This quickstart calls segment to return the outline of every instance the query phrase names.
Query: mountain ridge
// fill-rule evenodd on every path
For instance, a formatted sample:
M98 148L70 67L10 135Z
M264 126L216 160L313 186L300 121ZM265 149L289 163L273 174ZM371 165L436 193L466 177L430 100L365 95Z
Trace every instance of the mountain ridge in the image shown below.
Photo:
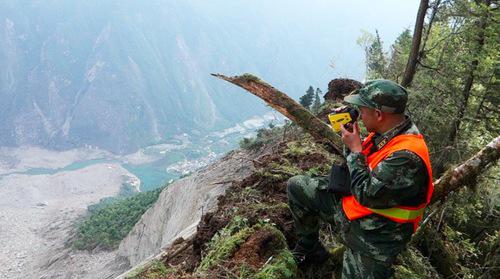
M0 69L0 96L5 102L0 103L0 130L4 136L0 140L0 146L36 145L60 150L89 145L123 154L148 145L161 143L174 134L197 131L204 133L229 126L237 122L267 110L263 103L211 77L210 72L233 73L243 71L254 72L279 85L283 85L283 89L298 98L303 86L328 74L314 65L321 61L315 52L303 52L303 45L294 38L293 27L282 20L270 18L261 27L262 16L245 18L234 22L234 26L227 26L223 15L212 17L197 6L196 1L178 2L154 0L146 5L127 1L80 1L70 4L57 0L47 4L26 1L0 4L0 56L5 66Z

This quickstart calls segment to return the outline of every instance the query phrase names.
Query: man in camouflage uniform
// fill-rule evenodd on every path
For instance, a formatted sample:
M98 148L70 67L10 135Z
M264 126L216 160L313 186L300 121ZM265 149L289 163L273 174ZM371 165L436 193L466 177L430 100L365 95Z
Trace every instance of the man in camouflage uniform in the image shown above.
M312 178L307 176L294 176L288 182L288 197L299 241L293 253L299 266L305 262L321 262L327 259L327 252L319 240L319 218L340 227L341 235L347 248L343 259L342 278L390 278L393 273L392 266L397 256L410 240L414 230L413 223L398 223L376 213L349 222L342 208L340 197L328 190L329 181L327 177ZM422 159L416 154L408 150L395 151L371 170L367 166L367 156L363 155L357 122L349 132L344 126L341 130L342 139L347 148L345 154L351 181L350 191L359 203L369 208L390 208L398 205L416 206L425 202L430 177ZM384 80L369 81L360 89L345 97L344 101L360 109L360 116L367 130L375 133L371 140L373 144L370 153L382 148L398 135L407 134L419 134L418 129L404 113L407 100L407 93L405 89L392 81Z

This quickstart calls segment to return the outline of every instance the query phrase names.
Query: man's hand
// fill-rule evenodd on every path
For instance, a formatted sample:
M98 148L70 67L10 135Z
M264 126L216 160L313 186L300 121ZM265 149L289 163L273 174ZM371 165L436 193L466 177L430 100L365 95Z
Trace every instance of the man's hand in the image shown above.
M353 126L352 132L349 131L347 127L343 124L340 125L340 129L342 136L342 140L347 147L354 153L360 152L362 151L362 147L361 140L359 132L359 127L357 122L355 122Z

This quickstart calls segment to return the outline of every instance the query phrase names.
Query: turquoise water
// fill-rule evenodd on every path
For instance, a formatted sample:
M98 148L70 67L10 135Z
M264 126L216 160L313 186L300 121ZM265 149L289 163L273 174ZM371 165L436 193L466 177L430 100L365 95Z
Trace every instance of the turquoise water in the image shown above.
M146 191L153 190L162 186L170 180L172 179L176 180L179 176L165 171L165 167L161 167L148 165L136 165L122 164L123 167L140 179L141 183L141 191ZM103 163L118 163L116 161L105 159L93 159L95 160L82 161L76 162L62 168L53 169L45 168L36 168L30 169L24 172L16 172L16 174L39 175L50 175L65 171L72 171L84 168L91 165Z
M83 161L76 162L62 168L53 169L43 168L36 168L30 169L24 172L17 172L17 174L38 175L48 174L49 175L55 174L59 172L66 171L71 171L76 170L92 165L101 163L112 162L111 160L105 159L95 159L91 160Z
M123 164L122 166L130 172L137 176L141 182L141 191L148 191L156 189L162 186L170 180L172 179L176 179L180 176L166 172L164 167L160 168L148 165L135 165Z
M109 163L121 164L126 169L140 179L141 183L141 191L148 191L156 189L166 184L171 180L175 180L179 178L179 174L167 172L166 169L167 166L183 160L194 160L208 155L210 150L219 154L223 154L233 149L238 146L239 135L235 134L227 137L225 143L220 143L215 138L206 143L207 139L203 139L198 142L196 141L192 143L187 147L180 150L173 150L163 155L161 159L149 164L139 165L123 164L119 161L105 158L82 161L76 162L62 168L51 169L49 168L35 168L22 172L15 172L10 174L43 175L50 175L65 171L72 171L84 168L94 164Z
M122 164L123 167L140 179L141 183L141 191L147 191L155 189L162 186L170 180L172 179L176 180L179 176L165 171L165 167L148 165L136 165ZM15 172L15 174L38 175L51 175L65 171L72 171L84 168L94 164L107 163L118 163L118 161L106 159L95 159L91 160L76 162L62 168L53 169L47 168L35 168L22 172Z

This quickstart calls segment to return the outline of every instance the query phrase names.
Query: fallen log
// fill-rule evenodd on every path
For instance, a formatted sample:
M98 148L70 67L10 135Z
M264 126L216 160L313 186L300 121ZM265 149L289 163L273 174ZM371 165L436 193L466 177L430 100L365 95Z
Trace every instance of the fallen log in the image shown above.
M325 145L328 151L337 154L342 155L342 142L340 136L334 132L330 126L315 116L308 110L287 95L255 76L250 74L246 74L239 76L230 77L220 74L211 74L214 76L243 88L266 102L270 106L301 127L310 134L312 135L315 140Z
M447 171L438 179L434 181L435 188L433 196L431 200L431 204L447 196L451 192L456 190L465 185L474 183L478 176L480 174L488 169L489 167L497 162L500 156L500 135L489 143L482 149L468 160L458 166Z
M269 105L300 126L318 140L327 139L335 153L340 154L342 143L339 135L335 134L328 125L313 115L306 109L282 92L281 92L253 75L247 74L240 76L229 77L219 74L211 74L214 76L232 83L243 88L258 97L264 100ZM450 193L458 190L463 186L473 183L479 175L497 162L500 156L500 136L493 140L477 153L463 163L454 168L449 169L438 179L434 183L435 189L430 204L443 199ZM332 251L332 260L338 262L342 260L344 247L338 247ZM421 227L415 236L422 234Z
M239 76L228 77L221 74L211 74L216 77L234 84L248 91L254 95L262 99L269 105L297 124L319 141L328 140L330 145L337 154L341 154L340 150L342 145L341 138L324 122L313 115L306 109L282 92L276 89L256 76L250 74L246 74ZM500 154L500 136L492 141L476 154L468 160L456 167L449 170L441 177L434 182L435 188L431 203L444 198L448 194L473 181L491 165L498 161Z

